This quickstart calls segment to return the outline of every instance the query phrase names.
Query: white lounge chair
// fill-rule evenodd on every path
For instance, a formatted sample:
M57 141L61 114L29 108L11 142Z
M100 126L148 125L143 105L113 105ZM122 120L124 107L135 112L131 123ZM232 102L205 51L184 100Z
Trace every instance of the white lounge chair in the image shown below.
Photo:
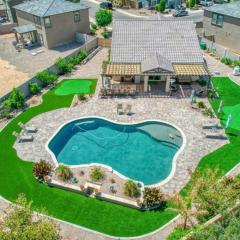
M122 104L118 104L117 107L117 113L120 114L124 114L123 105Z
M125 109L125 114L130 115L131 115L132 111L132 106L128 104Z
M27 126L21 122L19 122L18 125L24 130L28 132L33 132L33 133L37 132L38 129L36 127L32 126Z
M28 142L33 141L33 136L32 135L20 134L14 131L13 134L13 136L15 136L18 142Z

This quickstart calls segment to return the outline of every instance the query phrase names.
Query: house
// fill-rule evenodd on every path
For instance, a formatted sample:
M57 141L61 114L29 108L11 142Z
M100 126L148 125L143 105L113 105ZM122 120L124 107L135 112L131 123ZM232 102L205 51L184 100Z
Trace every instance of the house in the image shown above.
M126 83L143 85L144 92L150 91L149 82L153 82L161 84L166 92L169 92L171 82L175 81L178 83L197 81L200 77L209 75L208 69L204 61L202 53L199 47L199 43L194 24L190 21L174 20L115 20L113 24L113 30L110 63L104 66L103 71L103 85L105 82L125 84Z
M0 0L0 17L5 16L6 16L6 10L5 6L3 2L3 0Z
M8 21L15 23L17 22L17 19L15 9L13 7L18 4L22 3L25 0L2 0L3 2L3 3Z
M18 27L14 28L14 30L17 42L25 43L26 42L36 43L44 46L47 48L53 48L65 44L73 42L76 40L78 34L86 34L90 33L89 20L89 11L88 7L82 4L63 0L32 0L30 1L26 1L18 5L14 6L16 13L18 23Z
M233 52L240 53L240 2L231 3L216 5L212 6L204 9L203 30L203 36L209 40L232 50Z

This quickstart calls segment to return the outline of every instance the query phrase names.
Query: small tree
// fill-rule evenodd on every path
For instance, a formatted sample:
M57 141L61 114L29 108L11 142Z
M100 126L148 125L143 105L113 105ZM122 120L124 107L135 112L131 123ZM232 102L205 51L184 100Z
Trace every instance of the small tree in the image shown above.
M29 92L34 95L35 94L39 93L40 92L40 88L37 83L30 83L28 87L29 87Z
M57 79L57 75L55 73L47 71L48 70L45 70L36 74L36 78L41 81L44 86L46 86L54 83Z
M164 0L160 0L159 7L159 12L164 12L166 7L166 1Z
M128 180L124 185L124 194L130 197L137 197L139 193L139 191L137 187L137 184L132 180Z
M33 213L30 208L32 204L28 202L23 194L20 194L16 202L17 205L13 205L11 204L7 211L6 215L4 216L2 221L0 221L0 240L11 240L16 239L21 240L25 239L44 240L61 240L59 228L53 221L46 218L40 217L33 219L32 216Z
M162 202L163 204L163 193L159 190L161 189L155 188L147 188L147 186L144 190L143 195L143 202L146 207L152 207L157 205L161 205Z
M58 58L56 62L55 63L56 66L60 72L60 74L63 74L71 72L74 66L74 63L70 60L72 59L67 60L63 58Z
M97 13L96 11L95 19L96 17L96 22L99 27L105 27L111 23L112 21L112 12L109 10L104 9L100 9Z

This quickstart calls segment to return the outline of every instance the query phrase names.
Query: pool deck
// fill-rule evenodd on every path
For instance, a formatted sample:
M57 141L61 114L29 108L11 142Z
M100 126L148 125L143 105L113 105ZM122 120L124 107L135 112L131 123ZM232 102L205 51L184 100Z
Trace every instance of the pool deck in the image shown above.
M173 124L180 128L184 133L186 137L186 145L184 149L177 158L176 165L176 170L171 179L160 188L165 193L171 195L180 190L186 184L189 179L189 170L194 170L202 157L227 143L227 140L222 140L206 139L202 125L211 122L218 122L218 119L211 119L205 116L200 112L191 108L189 103L189 99L163 98L122 98L102 99L97 96L100 88L101 83L99 80L97 87L97 93L88 101L80 103L78 106L66 109L60 109L42 114L32 119L28 124L32 126L36 126L39 130L35 133L33 142L19 143L15 143L14 147L17 151L18 156L22 159L29 161L38 161L41 159L52 162L51 156L46 150L45 145L61 125L72 119L89 116L98 116L109 119L114 121L130 123L151 119L163 120ZM127 104L131 104L133 113L131 116L117 114L117 103Z

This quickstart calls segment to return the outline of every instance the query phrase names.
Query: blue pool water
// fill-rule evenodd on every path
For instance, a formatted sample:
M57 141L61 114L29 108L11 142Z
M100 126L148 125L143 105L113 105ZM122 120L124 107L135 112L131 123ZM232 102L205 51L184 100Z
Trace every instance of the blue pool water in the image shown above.
M182 144L182 137L180 132L171 125L155 121L145 121L147 122L131 125L122 125L98 118L86 118L73 121L65 125L53 138L49 144L49 149L55 154L57 161L69 165L76 165L94 163L99 163L107 165L127 177L142 182L146 185L155 184L166 178L170 174L172 167L172 161L176 153Z

